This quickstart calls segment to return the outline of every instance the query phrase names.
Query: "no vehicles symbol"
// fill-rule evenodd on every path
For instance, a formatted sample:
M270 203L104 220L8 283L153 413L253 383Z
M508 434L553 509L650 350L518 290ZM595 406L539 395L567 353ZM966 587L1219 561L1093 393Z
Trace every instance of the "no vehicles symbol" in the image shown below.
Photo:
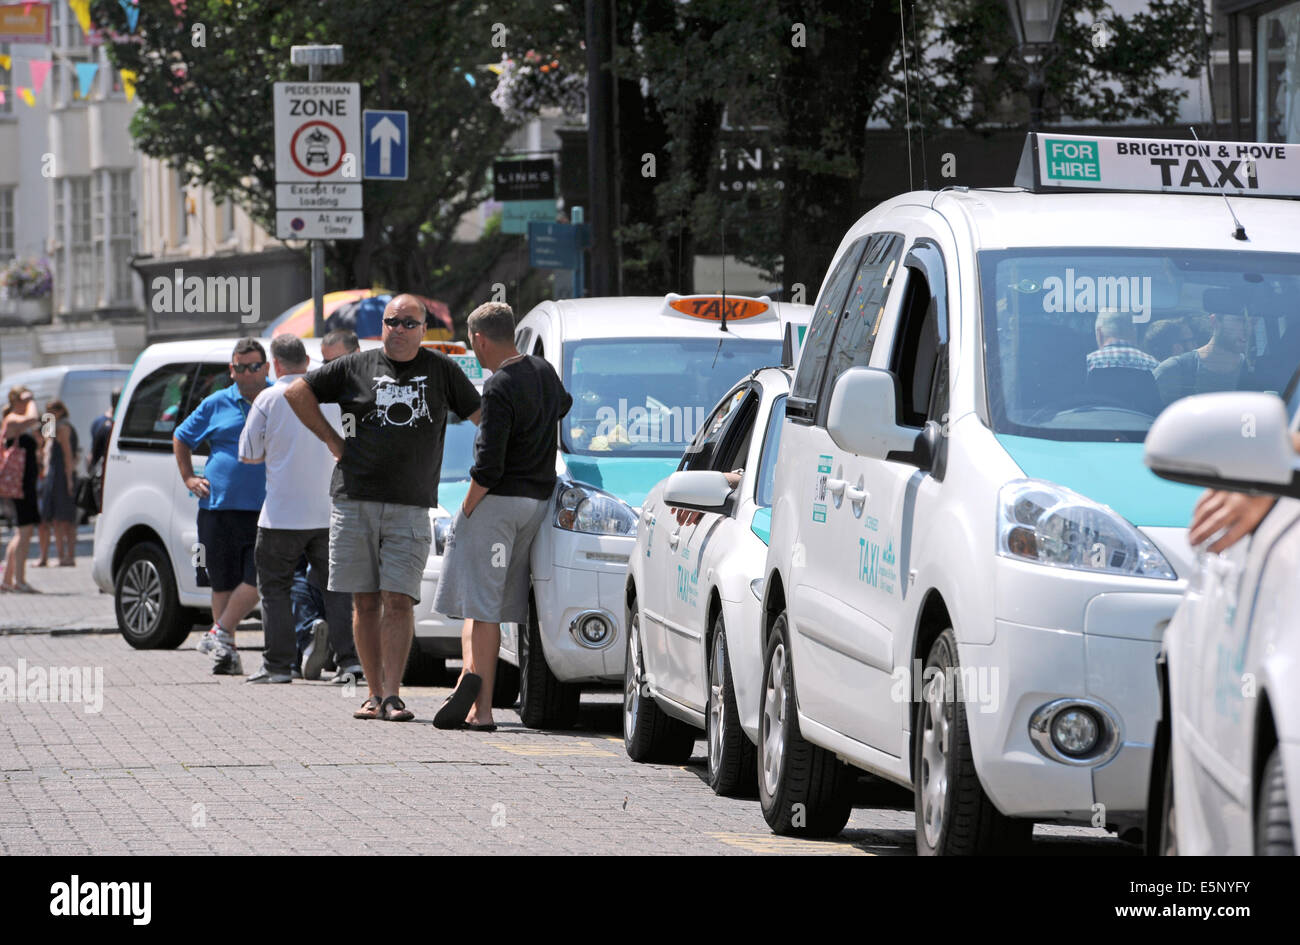
M293 163L302 172L313 177L325 177L334 173L341 165L345 151L343 135L334 125L322 120L314 120L302 124L292 136L290 150Z

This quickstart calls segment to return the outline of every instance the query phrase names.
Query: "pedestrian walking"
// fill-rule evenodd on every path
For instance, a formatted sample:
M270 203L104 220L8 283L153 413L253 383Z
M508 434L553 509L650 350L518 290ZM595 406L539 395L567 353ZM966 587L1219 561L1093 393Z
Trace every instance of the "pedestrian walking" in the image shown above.
M14 533L6 547L3 578L0 582L0 592L39 593L25 580L25 570L33 532L39 521L37 487L39 475L38 427L40 420L32 392L24 386L15 386L10 391L0 433L4 447L0 455L0 476L11 489L4 494L13 501L14 513Z
M435 715L434 724L439 727L493 731L492 698L502 621L527 624L531 546L544 520L556 482L557 425L573 403L551 365L543 358L521 354L514 345L514 315L506 303L488 302L475 309L468 318L468 335L479 363L492 372L483 385L481 416L469 489L446 542L442 573L433 608L438 612L469 621L469 646L463 645L464 670L455 690Z
M328 575L330 506L328 501L332 460L326 445L301 424L283 396L292 383L305 376L310 362L301 339L285 333L273 339L270 345L277 381L256 397L239 441L239 458L243 463L264 463L266 472L266 497L258 521L255 556L265 639L262 670L248 677L249 683L290 683L298 657L291 593L298 560L305 554L319 583ZM350 671L359 670L353 642L350 603L346 594L325 590L323 596L325 620L337 660ZM342 430L337 406L326 419L337 434Z
M413 635L413 604L419 600L421 579L432 539L428 510L436 505L447 411L479 422L479 396L473 384L449 357L420 347L427 315L421 302L408 294L391 298L383 315L382 346L341 358L290 384L286 398L306 427L324 441L337 462L333 473L328 588L353 593L355 643L370 693L354 717L406 721L414 717L398 694ZM332 428L321 412L321 403L340 403L345 436Z
M69 412L63 401L56 399L47 402L44 417L54 419L53 428L46 437L43 449L45 476L41 483L39 502L41 522L52 530L60 566L69 567L75 566L75 548L76 528L79 510L76 504L76 461L79 450L77 433L69 417ZM40 565L48 564L47 547L43 544Z
M240 338L233 351L229 371L234 383L205 397L173 433L173 449L180 474L187 488L199 498L198 539L212 590L213 625L199 643L197 649L214 659L214 675L244 675L236 645L235 630L258 603L254 554L258 519L266 493L264 467L239 463L239 440L254 399L267 387L268 365L265 350L254 338ZM203 477L193 472L192 450L206 440L210 450Z

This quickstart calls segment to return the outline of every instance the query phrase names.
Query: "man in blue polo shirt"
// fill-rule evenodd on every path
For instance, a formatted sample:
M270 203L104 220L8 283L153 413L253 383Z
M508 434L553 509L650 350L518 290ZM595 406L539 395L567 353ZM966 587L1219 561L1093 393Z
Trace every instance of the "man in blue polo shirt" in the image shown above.
M234 349L229 370L235 383L206 397L174 432L173 449L182 479L189 490L199 497L198 535L211 585L214 623L198 645L199 652L213 655L214 675L244 675L233 632L258 603L256 564L254 558L258 519L266 491L264 466L239 463L238 454L239 440L254 398L268 386L266 352L254 338L241 338ZM210 451L203 477L194 474L191 451L207 440Z

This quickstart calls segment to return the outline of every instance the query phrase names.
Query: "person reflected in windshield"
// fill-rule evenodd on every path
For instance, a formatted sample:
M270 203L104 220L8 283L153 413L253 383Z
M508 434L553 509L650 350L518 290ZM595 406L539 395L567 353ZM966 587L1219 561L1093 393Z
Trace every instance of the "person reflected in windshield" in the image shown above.
M1254 387L1253 376L1245 355L1254 332L1252 321L1241 308L1230 301L1226 290L1207 290L1206 300L1212 335L1205 345L1168 359L1160 364L1155 373L1160 392L1166 404L1185 396L1201 393L1250 389Z
M1171 318L1158 321L1149 327L1143 340L1143 347L1159 363L1196 348L1195 337L1191 328L1182 318Z

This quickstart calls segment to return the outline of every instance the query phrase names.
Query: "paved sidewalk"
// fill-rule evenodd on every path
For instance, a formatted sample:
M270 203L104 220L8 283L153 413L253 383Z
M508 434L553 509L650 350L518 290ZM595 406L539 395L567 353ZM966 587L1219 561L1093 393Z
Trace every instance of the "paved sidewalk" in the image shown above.
M408 725L351 719L364 693L345 694L325 682L249 687L242 679L210 676L210 661L194 651L198 633L174 651L133 651L118 636L91 634L0 634L0 668L79 667L102 672L102 712L74 701L0 701L0 854L667 853L739 854L756 853L910 854L915 846L909 794L866 781L848 829L834 842L776 838L767 829L756 801L718 798L707 788L703 741L688 766L636 765L627 758L621 742L621 708L615 695L586 697L578 730L547 734L521 728L514 711L500 711L497 733L439 732L429 724L447 689L414 687L402 693L418 719ZM1037 853L1110 854L1134 852L1098 830L1039 827L1035 847ZM261 633L240 631L246 671L257 668ZM94 683L80 695L93 703Z
M91 578L93 528L84 525L78 532L76 568L58 567L56 556L49 567L36 567L37 543L33 540L26 572L27 582L42 593L38 594L0 594L0 632L19 630L33 630L50 632L99 630L117 632L113 596L99 592ZM12 532L7 527L3 531L6 541Z

